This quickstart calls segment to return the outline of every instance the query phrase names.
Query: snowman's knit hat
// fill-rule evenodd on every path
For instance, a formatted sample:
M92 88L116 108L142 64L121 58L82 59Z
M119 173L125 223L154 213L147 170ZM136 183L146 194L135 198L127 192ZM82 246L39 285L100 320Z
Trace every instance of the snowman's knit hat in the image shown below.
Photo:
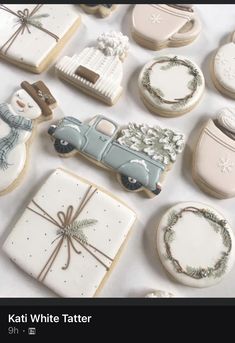
M43 81L38 81L32 84L26 81L21 82L21 87L29 94L42 110L42 115L46 117L50 117L52 114L52 110L56 105L56 99L54 98L49 90Z

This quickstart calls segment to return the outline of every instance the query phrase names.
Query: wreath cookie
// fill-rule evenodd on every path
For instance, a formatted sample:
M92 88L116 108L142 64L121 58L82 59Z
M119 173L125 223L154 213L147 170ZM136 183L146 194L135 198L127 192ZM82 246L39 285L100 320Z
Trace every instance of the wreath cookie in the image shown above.
M140 72L138 83L141 97L144 103L149 110L161 116L172 117L182 115L192 110L200 100L203 94L205 86L204 77L199 67L192 61L184 57L178 56L168 55L156 58L147 63Z
M169 209L163 216L159 224L157 232L157 247L160 259L163 265L170 274L179 282L192 287L206 287L211 286L221 281L224 276L231 270L234 260L234 247L233 249L234 239L232 229L223 216L214 209L207 205L195 202L184 202L176 205Z

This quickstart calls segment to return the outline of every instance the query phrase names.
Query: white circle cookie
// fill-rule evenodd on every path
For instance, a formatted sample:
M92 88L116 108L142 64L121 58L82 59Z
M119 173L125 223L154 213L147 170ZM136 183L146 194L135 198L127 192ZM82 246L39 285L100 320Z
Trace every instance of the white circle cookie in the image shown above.
M213 65L212 78L217 89L224 94L229 96L235 99L235 57L234 59L235 53L235 43L231 42L226 44L219 48L215 56L213 61Z
M176 205L169 209L163 216L159 224L157 232L157 247L160 259L163 265L170 274L179 282L192 287L206 287L211 286L219 282L231 269L234 262L234 236L231 228L223 216L214 209L207 205L196 202L184 202Z
M139 77L138 82L141 98L148 109L153 112L160 115L170 117L181 115L186 113L193 109L202 97L205 86L204 77L199 67L195 63L188 59L181 56L168 55L155 58L146 64L141 71Z

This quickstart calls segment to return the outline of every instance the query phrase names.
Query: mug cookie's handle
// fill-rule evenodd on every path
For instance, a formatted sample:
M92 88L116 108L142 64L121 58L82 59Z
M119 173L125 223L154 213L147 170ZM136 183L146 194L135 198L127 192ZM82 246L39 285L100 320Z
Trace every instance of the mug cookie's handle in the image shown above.
M181 28L179 32L175 33L170 39L170 40L175 41L181 41L181 42L193 40L198 36L201 30L201 22L198 16L196 14L190 21ZM185 30L183 30L184 28L185 25ZM187 26L189 26L188 28L187 30Z
M231 35L230 42L235 43L235 30Z

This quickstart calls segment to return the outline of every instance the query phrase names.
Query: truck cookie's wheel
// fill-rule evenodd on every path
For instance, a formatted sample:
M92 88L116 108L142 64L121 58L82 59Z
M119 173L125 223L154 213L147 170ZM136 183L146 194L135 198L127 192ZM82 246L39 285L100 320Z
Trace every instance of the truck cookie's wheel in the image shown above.
M134 191L140 189L142 186L142 184L135 179L132 178L125 175L122 175L121 173L120 178L121 182L123 186L127 189L131 191Z
M55 150L59 153L62 154L66 154L71 152L75 149L72 145L65 141L64 140L56 139L54 143Z
M161 188L158 184L156 188L156 189L151 192L156 195L160 194L161 190Z

